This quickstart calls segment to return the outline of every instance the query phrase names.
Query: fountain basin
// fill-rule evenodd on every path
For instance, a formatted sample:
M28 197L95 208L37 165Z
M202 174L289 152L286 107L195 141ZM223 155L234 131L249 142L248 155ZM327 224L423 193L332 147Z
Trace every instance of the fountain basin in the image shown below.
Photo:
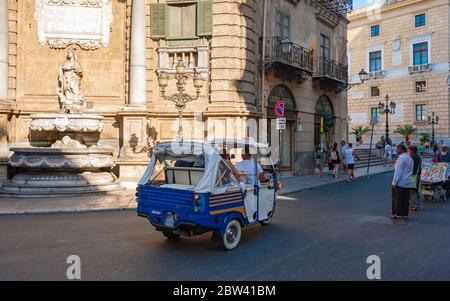
M108 149L94 148L10 148L14 152L7 164L15 168L37 169L39 170L46 169L62 171L80 171L97 170L107 168L111 168L115 166L112 150Z
M31 117L30 129L34 131L46 131L69 132L81 132L85 133L90 132L102 132L104 124L102 123L103 116L99 115L89 114L33 114L29 117Z

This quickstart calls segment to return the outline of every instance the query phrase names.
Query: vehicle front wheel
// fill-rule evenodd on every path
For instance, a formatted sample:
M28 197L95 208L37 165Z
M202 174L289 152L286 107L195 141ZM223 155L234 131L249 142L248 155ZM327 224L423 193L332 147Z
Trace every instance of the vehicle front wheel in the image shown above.
M237 247L240 241L241 235L242 234L241 227L240 223L236 220L232 220L227 224L225 232L222 236L222 241L223 247L227 250L231 250Z
M161 231L164 236L168 239L171 240L175 240L180 238L180 235L178 234L176 234L171 231L167 230L162 230L164 231Z

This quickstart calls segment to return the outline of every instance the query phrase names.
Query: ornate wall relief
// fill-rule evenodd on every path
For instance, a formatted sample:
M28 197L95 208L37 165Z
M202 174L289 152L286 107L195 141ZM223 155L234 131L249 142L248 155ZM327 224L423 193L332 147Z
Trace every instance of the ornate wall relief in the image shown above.
M100 48L102 46L107 47L109 42L110 32L110 28L112 20L112 7L111 0L36 0L35 17L38 23L38 36L41 46L47 44L52 48L65 48L70 44L78 44L83 50L92 50Z

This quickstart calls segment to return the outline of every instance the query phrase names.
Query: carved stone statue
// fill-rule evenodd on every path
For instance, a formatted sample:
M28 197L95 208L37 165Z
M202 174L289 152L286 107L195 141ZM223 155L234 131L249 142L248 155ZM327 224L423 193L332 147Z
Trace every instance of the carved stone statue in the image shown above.
M77 114L81 113L84 103L84 98L81 92L81 81L83 74L83 69L80 64L77 58L74 47L69 47L67 54L66 60L63 65L59 68L58 85L58 95L61 111L64 113L73 113Z

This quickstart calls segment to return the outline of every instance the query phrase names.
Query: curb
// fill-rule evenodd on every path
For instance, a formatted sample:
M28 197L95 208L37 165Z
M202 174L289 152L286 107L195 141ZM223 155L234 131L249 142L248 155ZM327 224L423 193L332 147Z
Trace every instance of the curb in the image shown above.
M289 194L301 192L306 190L324 186L332 184L340 183L345 182L346 179L344 178L332 182L326 183L321 183L313 186L300 188L287 192L283 193L279 193L278 196L284 196ZM371 174L359 176L358 178L359 178L376 175L392 172L394 171L393 168L392 170L388 170L377 172Z

